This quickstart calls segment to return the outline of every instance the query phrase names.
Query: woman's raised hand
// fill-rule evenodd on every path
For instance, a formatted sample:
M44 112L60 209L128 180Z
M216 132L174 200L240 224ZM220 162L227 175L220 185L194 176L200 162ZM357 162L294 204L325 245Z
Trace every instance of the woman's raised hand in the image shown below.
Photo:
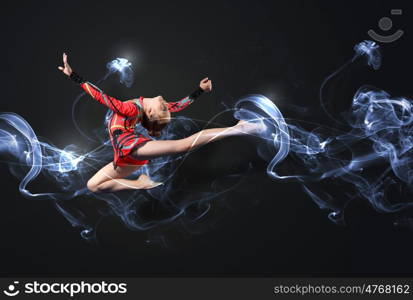
M211 80L207 79L209 78L207 77L203 79L202 79L199 86L200 86L201 89L205 92L210 92L212 89L212 84Z
M66 53L63 53L63 66L64 67L60 66L57 68L62 71L65 75L70 76L72 73L73 72L69 64L68 65L67 57Z

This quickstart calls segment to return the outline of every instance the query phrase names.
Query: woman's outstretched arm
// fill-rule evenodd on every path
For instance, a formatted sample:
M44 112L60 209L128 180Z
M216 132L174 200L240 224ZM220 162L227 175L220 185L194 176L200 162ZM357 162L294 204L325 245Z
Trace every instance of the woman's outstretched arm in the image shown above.
M66 75L75 82L79 84L82 89L94 99L106 106L110 109L116 113L126 116L131 117L138 115L140 112L140 108L133 102L123 102L115 98L105 94L104 92L97 87L91 83L84 80L83 78L73 71L67 61L67 56L64 52L63 57L63 62L64 66L57 67Z
M105 94L97 87L89 82L80 82L80 85L90 96L116 113L129 117L133 117L139 114L139 109L137 105L133 102L123 102L115 98Z
M188 96L176 102L168 102L168 110L171 112L177 112L182 110L190 105L196 99L205 92L208 92L212 90L212 82L208 78L204 78L200 83L199 87L193 92Z

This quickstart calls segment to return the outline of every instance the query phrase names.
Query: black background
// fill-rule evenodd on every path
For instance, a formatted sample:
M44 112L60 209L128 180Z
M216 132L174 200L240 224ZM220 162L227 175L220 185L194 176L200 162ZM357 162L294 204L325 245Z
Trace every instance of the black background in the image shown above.
M116 57L125 57L133 62L136 77L134 85L129 90L113 80L104 85L107 91L121 99L162 94L167 100L182 97L192 90L203 76L209 76L214 82L214 91L183 112L184 116L207 120L223 109L222 102L230 105L239 97L249 93L262 93L274 100L286 116L319 122L324 122L318 103L318 88L324 78L353 55L353 45L368 38L366 31L371 28L381 33L376 24L380 18L389 15L392 8L403 8L403 16L393 16L394 30L403 29L406 33L400 40L383 46L384 63L380 71L363 70L363 77L353 77L347 87L336 92L337 105L347 107L356 88L365 83L373 84L396 95L411 95L412 45L412 25L407 1L216 1L63 1L1 2L0 23L2 34L1 111L17 112L28 121L39 136L46 137L60 147L73 143L82 147L85 143L75 130L71 118L71 105L79 90L57 70L63 50L67 52L73 68L93 82L104 74L106 62ZM99 233L99 242L95 244L86 243L49 202L23 198L18 191L18 180L11 176L6 165L1 165L2 189L0 205L1 247L0 276L297 276L336 275L357 276L412 275L412 232L394 227L392 217L375 213L363 200L356 200L348 209L347 226L339 227L330 222L325 215L295 183L275 183L266 176L264 163L252 155L253 145L237 148L245 144L237 138L209 145L192 156L180 172L180 176L192 178L202 187L214 173L229 173L241 164L247 164L244 154L253 162L253 173L245 184L227 195L231 201L243 204L234 209L226 209L219 222L201 234L176 237L167 247L145 244L146 233L129 231L115 219L104 220ZM97 105L90 105L83 121L85 126L100 125L105 109ZM299 107L308 109L305 114L299 114ZM234 121L229 117L222 122L230 124Z

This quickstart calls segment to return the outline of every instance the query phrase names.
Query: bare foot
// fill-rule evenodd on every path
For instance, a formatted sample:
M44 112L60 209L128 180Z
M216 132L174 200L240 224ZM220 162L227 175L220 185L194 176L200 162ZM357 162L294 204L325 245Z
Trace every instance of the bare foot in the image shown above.
M141 174L136 181L137 182L137 186L139 186L139 189L150 189L158 186L164 184L161 182L156 182L151 179L145 174Z
M250 122L243 120L241 120L234 126L243 133L248 134L253 134L261 132L265 130L265 126L263 123L259 121L255 122Z

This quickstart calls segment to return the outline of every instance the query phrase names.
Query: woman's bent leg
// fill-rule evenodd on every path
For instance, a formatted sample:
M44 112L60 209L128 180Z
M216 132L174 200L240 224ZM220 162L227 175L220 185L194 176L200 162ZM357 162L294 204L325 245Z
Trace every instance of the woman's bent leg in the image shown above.
M87 182L87 186L90 191L95 192L114 192L127 189L145 189L154 187L157 184L150 180L149 177L143 174L137 179L134 180L124 179L123 178L128 176L141 167L139 166L125 166L114 168L112 163L109 163L101 169Z

